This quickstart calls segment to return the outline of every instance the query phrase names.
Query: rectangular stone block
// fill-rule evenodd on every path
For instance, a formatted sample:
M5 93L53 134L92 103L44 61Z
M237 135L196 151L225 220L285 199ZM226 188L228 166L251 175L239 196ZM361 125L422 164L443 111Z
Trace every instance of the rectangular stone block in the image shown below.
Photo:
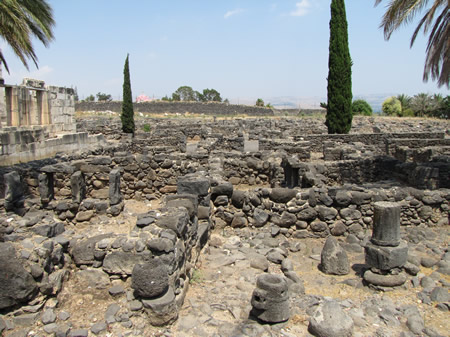
M244 152L258 152L259 150L259 140L244 140Z
M408 254L408 247L406 242L402 241L397 247L385 247L376 245L370 242L365 246L365 261L367 265L373 268L386 271L395 268L400 268L406 263Z

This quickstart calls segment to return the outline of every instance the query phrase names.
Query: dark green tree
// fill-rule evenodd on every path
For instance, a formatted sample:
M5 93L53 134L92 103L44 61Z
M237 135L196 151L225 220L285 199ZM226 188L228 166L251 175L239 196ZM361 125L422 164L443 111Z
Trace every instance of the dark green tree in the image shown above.
M172 97L174 101L197 101L198 93L191 88L193 87L187 86L180 86L172 95Z
M256 101L255 105L259 107L264 107L264 103L263 99L259 98L256 100Z
M358 115L371 116L373 113L373 111L371 107L368 102L362 99L358 99L358 100L353 101L352 106L352 111L354 115Z
M328 94L326 124L329 134L344 134L349 132L351 128L353 114L351 109L352 101L352 86L351 71L352 61L350 55L348 43L348 36L345 6L344 0L332 0L331 5L330 35L329 48L329 60L328 65L329 69L327 90Z
M84 99L86 100L84 101L89 102L94 102L95 100L94 94L93 96L92 94Z
M447 97L443 98L438 108L433 112L433 116L439 118L446 119L450 119L450 96L445 96Z
M121 116L122 128L123 132L128 133L133 133L133 135L135 131L134 114L133 106L131 85L130 81L129 66L129 53L127 55L124 67L124 72L123 93L122 112Z
M98 101L101 102L110 102L112 100L112 96L109 94L99 92L99 93L96 94L97 98Z
M213 89L204 89L203 92L200 97L201 97L201 101L208 102L214 101L215 102L222 102L222 99L219 92L217 90Z

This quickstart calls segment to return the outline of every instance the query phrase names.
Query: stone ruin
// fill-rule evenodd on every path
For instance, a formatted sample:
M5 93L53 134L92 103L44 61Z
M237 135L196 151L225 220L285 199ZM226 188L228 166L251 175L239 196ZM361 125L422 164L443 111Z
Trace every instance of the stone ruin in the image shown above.
M83 132L77 132L75 118L75 90L70 88L51 86L46 86L44 81L25 78L21 85L8 85L2 80L0 86L0 165L3 166L53 157L59 152L74 152L84 148L93 148L103 143L103 136L98 134L91 136Z
M312 121L272 119L194 120L170 120L147 119L143 121L152 125L152 133L137 132L134 139L121 134L119 125L108 120L78 121L76 131L93 136L100 134L108 141L98 143L97 147L0 169L2 186L0 207L6 216L0 223L0 266L6 273L0 274L0 299L1 321L7 322L3 331L12 330L22 316L33 322L41 317L38 309L29 313L31 306L43 307L62 292L65 283L76 275L99 281L123 280L126 290L118 286L110 289L111 297L125 292L130 314L141 313L152 327L172 324L178 318L198 261L209 241L212 230L258 230L271 237L289 240L327 239L319 268L325 274L346 275L350 269L341 238L364 242L366 268L359 278L373 289L383 291L402 286L419 271L408 260L408 246L400 234L402 228L448 227L449 199L449 146L446 125L432 130L397 132L357 133L346 135L329 135L317 133L320 128ZM251 315L259 321L272 324L290 320L293 301L304 292L301 280L286 257L287 248L281 246L264 250L268 261L281 266L281 273L263 273L254 280L255 289L247 301L252 305ZM353 322L337 303L324 301L311 316L309 330L315 336L352 336ZM77 228L89 225L101 230L101 225L125 215L127 202L133 200L144 202L161 201L156 209L137 214L130 231L118 233L112 232L91 235L89 230L77 234ZM82 336L90 333L42 319L45 333L60 336ZM117 307L109 307L114 313L101 324L91 326L91 334L104 333L108 326L120 321ZM342 323L337 333L325 318L334 314ZM365 233L372 228L373 232L370 240ZM421 149L423 144L427 149L425 154ZM266 265L261 270L270 271Z

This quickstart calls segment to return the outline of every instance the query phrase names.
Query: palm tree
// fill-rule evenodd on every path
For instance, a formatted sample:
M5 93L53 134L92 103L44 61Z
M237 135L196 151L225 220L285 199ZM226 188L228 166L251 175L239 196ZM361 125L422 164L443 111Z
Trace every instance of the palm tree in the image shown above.
M411 107L414 112L415 115L421 117L429 115L430 113L433 109L433 97L426 93L419 93L414 96L411 101Z
M423 79L426 83L431 75L432 80L437 80L439 88L445 84L449 88L450 68L450 63L449 59L450 51L450 2L447 0L435 0L431 7L427 8L428 0L390 0L380 26L384 31L385 39L388 41L392 33L402 25L411 22L416 15L426 7L427 9L425 14L420 21L412 36L410 46L414 44L418 34L423 27L424 35L429 32L428 43L426 49L426 59L424 69ZM375 0L375 6L382 2L382 0Z
M32 38L36 38L42 42L47 47L54 37L52 30L55 23L53 17L53 13L52 9L46 0L2 0L0 3L0 35L8 43L27 69L29 69L27 60L31 59L38 68L38 59L33 48ZM0 59L9 74L9 69L4 56L0 50Z
M410 110L410 105L412 98L409 96L405 94L400 94L395 97L400 101L401 104L402 116L406 116L408 114L407 111Z

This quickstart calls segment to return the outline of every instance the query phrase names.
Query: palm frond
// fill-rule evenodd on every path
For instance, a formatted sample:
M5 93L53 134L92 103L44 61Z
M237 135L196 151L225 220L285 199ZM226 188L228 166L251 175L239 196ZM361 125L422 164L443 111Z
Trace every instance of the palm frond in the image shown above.
M28 60L32 60L38 68L38 60L32 41L32 37L36 38L47 47L54 37L52 31L54 24L52 9L48 4L46 0L2 0L0 3L0 35L11 47L13 51L28 70ZM0 60L5 64L5 68L9 71L3 53L0 58Z

